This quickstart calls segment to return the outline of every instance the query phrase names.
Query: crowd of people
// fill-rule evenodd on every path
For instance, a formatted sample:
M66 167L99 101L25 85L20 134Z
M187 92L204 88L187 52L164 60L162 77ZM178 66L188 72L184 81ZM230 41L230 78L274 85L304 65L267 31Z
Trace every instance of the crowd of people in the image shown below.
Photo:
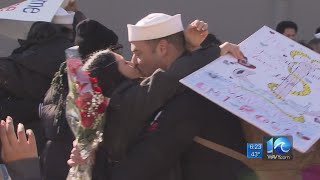
M315 31L314 38L308 41L302 40L297 40L298 30L298 26L295 22L291 21L283 21L279 23L278 23L276 27L276 31L293 40L297 41L301 44L309 48L318 53L320 53L320 27L318 27Z
M0 65L0 118L5 119L0 122L1 158L12 180L62 180L67 178L70 167L87 163L87 159L82 158L66 118L66 101L69 90L65 58L65 50L76 45L83 63L87 63L90 77L96 78L104 96L110 98L110 102L105 113L105 124L103 132L103 140L96 151L92 154L94 160L92 180L129 180L202 180L221 179L226 180L285 179L291 177L309 180L311 176L320 178L319 164L308 164L304 167L279 177L277 172L267 170L269 174L266 179L253 167L220 151L215 150L195 141L195 137L209 141L241 154L246 154L246 138L242 128L241 119L179 83L180 79L197 70L222 55L230 54L240 61L247 61L238 45L227 42L221 43L209 30L208 23L197 19L184 28L179 14L173 16L161 13L151 13L134 24L128 24L128 40L131 44L132 58L127 61L121 54L122 48L117 33L94 20L86 18L82 12L78 11L73 2L63 10L75 12L72 21L35 22L30 29L27 38L19 41L20 47L14 50L10 56L1 58ZM275 29L294 41L298 31L297 25L290 21L282 21ZM320 53L320 28L313 39L305 45Z

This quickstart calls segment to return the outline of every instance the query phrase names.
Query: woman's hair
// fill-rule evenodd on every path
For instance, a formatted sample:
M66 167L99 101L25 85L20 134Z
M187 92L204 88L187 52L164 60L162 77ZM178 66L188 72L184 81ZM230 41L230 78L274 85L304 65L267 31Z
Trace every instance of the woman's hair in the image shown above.
M114 46L118 44L118 37L114 32L95 20L94 20L87 19L82 21L78 24L76 28L75 45L79 46L79 52L83 59L85 59L91 54L97 51L109 48L110 46Z
M74 17L72 26L73 32L72 31L73 35L73 41L75 40L76 34L76 28L79 23L82 22L82 21L87 19L85 15L80 11L76 11Z
M114 55L112 51L108 49L107 50L103 50L95 53L89 57L86 63L86 68L89 72L91 77L97 78L99 86L101 87L103 92L104 96L110 97L114 89L125 80L128 79L123 75L121 74L118 68L118 64Z

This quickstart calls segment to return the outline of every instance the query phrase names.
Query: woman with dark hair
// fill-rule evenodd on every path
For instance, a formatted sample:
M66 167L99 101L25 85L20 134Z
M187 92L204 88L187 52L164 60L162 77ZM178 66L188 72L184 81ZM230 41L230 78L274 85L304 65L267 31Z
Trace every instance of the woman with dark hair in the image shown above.
M112 52L113 51L109 49L107 50L99 51L88 58L88 60L85 65L89 66L87 68L85 67L90 73L89 75L92 77L97 78L99 86L102 88L102 92L104 96L108 97L112 97L111 96L116 87L126 80L138 78L139 76L138 72L134 72L135 71L138 71L133 68L134 67L130 68L129 66L130 70L127 67L126 70L121 73L120 69L122 66L121 62L122 63L126 61L124 59L120 60L119 59L122 57L117 54ZM125 72L131 71L131 69L133 72L131 75ZM137 73L137 76L133 75ZM126 74L127 76L124 75Z
M51 83L51 86L47 93L43 104L40 108L40 118L43 124L46 141L46 145L40 156L42 169L43 178L48 180L65 179L69 170L67 163L72 147L72 142L74 137L67 123L65 116L65 103L68 92L68 86L66 70L66 64L65 62L61 64L59 71L55 75ZM82 21L76 26L75 41L75 45L79 45L79 52L83 60L86 61L89 56L94 52L116 46L121 47L118 43L118 36L111 30L94 20L87 19Z

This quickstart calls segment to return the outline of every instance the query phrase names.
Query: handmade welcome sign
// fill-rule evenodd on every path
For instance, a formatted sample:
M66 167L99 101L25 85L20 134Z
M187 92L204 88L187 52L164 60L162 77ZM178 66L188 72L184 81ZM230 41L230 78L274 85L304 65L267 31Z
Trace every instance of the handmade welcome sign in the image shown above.
M16 4L0 9L0 19L16 20L23 21L41 21L50 22L57 11L59 7L60 7L64 0L29 0Z
M229 55L223 56L201 69L181 80L181 82L195 91L267 133L273 136L283 136L288 135L293 136L293 145L295 149L301 152L306 152L320 137L320 55L313 51L278 33L268 27L264 26L240 44L241 49L245 55L248 61L237 60Z
M0 34L1 34L13 39L24 38L29 30L33 22L40 21L47 22L51 22L59 7L64 4L65 0L26 0L26 1L6 7L0 9Z

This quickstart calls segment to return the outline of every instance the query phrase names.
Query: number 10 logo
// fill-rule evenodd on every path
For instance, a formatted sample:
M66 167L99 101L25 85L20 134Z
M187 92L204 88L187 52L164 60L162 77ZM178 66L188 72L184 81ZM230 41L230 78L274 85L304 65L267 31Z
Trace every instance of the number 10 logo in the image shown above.
M270 137L266 137L265 136L264 141L266 145L266 151L267 159L292 159L292 137L286 136L274 136ZM284 157L284 155L288 155L288 157Z

